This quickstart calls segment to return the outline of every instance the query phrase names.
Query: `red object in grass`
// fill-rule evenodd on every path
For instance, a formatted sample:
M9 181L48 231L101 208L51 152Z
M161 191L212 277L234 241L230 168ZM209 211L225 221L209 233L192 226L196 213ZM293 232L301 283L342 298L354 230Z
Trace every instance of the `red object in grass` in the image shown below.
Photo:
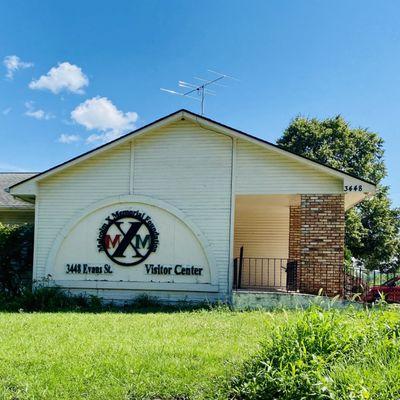
M400 303L400 275L387 281L381 285L373 286L364 294L364 301L368 302L372 302L378 300L382 298L389 303Z

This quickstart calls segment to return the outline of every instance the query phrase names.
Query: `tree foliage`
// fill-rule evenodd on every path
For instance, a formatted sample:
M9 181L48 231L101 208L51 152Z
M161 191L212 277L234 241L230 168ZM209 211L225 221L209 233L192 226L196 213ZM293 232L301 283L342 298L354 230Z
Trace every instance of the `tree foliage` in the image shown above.
M17 225L4 225L0 223L0 291L9 295L15 295L20 293L23 288L31 282L32 276L33 250L33 224Z
M378 186L376 195L371 199L365 200L346 213L346 255L355 257L369 269L374 269L378 268L382 270L394 269L399 266L400 242L400 209L392 207L388 194L388 188L380 184L386 173L384 158L383 140L379 135L364 128L353 128L340 116L322 120L296 117L285 131L277 144L286 149L369 181L375 182Z

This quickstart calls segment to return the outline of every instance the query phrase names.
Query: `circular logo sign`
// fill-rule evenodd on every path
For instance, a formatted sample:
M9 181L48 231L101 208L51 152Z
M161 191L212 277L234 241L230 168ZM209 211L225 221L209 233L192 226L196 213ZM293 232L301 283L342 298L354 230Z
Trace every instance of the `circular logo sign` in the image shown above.
M98 250L105 253L114 263L124 266L133 266L139 264L148 258L151 253L156 251L159 243L158 237L159 235L150 217L143 212L127 210L117 211L106 218L106 222L100 228L98 240Z

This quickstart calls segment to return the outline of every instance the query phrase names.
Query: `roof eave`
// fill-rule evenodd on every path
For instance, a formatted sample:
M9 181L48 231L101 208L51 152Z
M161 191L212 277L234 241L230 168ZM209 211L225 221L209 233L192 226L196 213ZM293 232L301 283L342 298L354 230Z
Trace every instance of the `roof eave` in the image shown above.
M204 125L204 128L209 129L211 123L212 128L217 124L219 131L223 130L223 133L233 136L240 138L244 138L253 143L264 147L281 154L284 156L294 159L299 162L307 164L328 174L344 180L348 179L356 180L367 185L365 189L365 193L375 193L376 189L376 184L373 183L352 175L323 164L303 156L297 154L282 148L274 144L254 136L216 122L205 117L197 116L194 118L200 125ZM203 122L205 119L206 123Z
M19 195L15 190L16 188L25 184L28 182L37 182L63 169L76 164L101 152L106 149L111 149L130 140L133 135L136 137L146 133L150 130L156 129L181 119L184 115L185 110L183 109L168 115L142 127L136 130L98 147L64 162L42 172L34 176L17 183L9 187L9 190L12 195Z
M366 185L365 189L365 193L375 193L376 187L374 183L365 180L310 159L306 157L293 153L274 144L244 132L183 109L182 109L157 120L110 142L96 148L65 162L55 166L33 177L29 178L14 185L9 188L12 195L20 197L20 195L36 195L36 185L30 185L30 190L17 190L29 183L35 183L63 169L76 164L101 152L124 143L134 137L138 137L146 133L151 130L157 129L181 119L187 119L206 129L210 129L230 136L244 139L296 160L301 163L305 163L330 175L341 179L345 182L351 180L362 182Z

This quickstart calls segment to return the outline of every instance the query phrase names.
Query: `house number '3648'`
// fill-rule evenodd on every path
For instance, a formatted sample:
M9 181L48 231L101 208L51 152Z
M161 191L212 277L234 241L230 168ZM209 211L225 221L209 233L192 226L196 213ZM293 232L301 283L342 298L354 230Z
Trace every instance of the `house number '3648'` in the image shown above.
M344 191L347 192L355 191L362 192L363 188L362 185L345 185L344 187Z

